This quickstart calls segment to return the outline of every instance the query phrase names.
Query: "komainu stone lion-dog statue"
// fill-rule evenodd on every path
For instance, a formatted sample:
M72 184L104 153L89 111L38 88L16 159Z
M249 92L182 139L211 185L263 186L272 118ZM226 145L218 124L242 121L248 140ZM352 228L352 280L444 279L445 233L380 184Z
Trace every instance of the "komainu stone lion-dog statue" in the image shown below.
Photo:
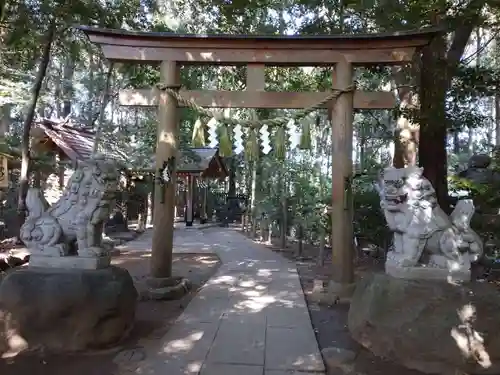
M115 163L107 160L102 156L98 155L87 160L80 162L65 188L62 196L53 206L49 206L40 189L30 188L27 194L26 203L28 214L25 222L21 228L21 239L31 252L32 256L55 257L77 256L91 258L104 256L106 252L101 243L104 223L108 219L116 198L116 193L118 189L119 173ZM70 250L76 246L76 254Z
M384 213L389 229L393 232L393 249L387 253L386 272L394 277L411 278L448 279L450 276L458 281L470 281L470 271L471 263L476 262L481 256L483 252L483 245L481 239L470 227L470 221L475 210L472 200L460 200L449 217L438 205L434 188L429 181L423 175L423 169L418 167L409 167L405 168L386 168L381 175L376 187L381 197L381 207Z

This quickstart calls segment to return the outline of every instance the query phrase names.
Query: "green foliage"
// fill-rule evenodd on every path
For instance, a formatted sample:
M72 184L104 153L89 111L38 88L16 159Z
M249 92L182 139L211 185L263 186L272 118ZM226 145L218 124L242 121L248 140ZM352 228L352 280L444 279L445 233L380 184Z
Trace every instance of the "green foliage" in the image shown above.
M353 198L354 210L354 231L357 236L365 238L370 242L382 248L386 248L391 235L387 227L385 218L380 207L380 198L378 194L375 190L359 190L355 189Z
M496 213L500 208L500 196L498 193L500 190L500 182L495 180L488 183L476 183L467 179L454 176L449 178L450 192L455 195L464 194L474 200L475 205L480 212L485 213Z
M71 27L74 23L104 27L187 33L203 33L282 34L287 33L322 34L394 31L429 26L439 19L453 31L469 20L474 9L465 2L452 2L448 0L367 0L357 1L307 0L279 1L265 0L235 1L181 0L173 2L145 0L91 1L22 0L6 3L1 19L0 48L0 105L11 104L9 136L7 142L11 149L18 148L23 116L39 61L40 43L52 19L56 20L58 27L57 38L37 111L40 116L63 116L65 107L69 106L74 122L86 128L95 128L108 67L98 50ZM307 239L313 242L330 232L332 223L327 211L331 201L331 127L324 109L313 114L319 121L311 124L301 140L304 150L287 151L288 136L280 129L272 135L273 152L263 156L254 133L250 138L247 149L247 161L239 154L237 176L240 193L250 193L248 182L254 160L258 164L257 215L265 212L275 223L282 219L283 200L287 202L288 226L302 225ZM354 122L355 136L355 171L369 171L371 175L358 178L353 182L354 226L356 233L382 246L386 236L385 221L379 206L379 197L371 188L374 172L391 162L389 148L399 112L385 111L357 111ZM137 168L150 167L156 146L157 114L155 109L137 108L120 108L116 94L120 88L145 88L160 82L159 67L130 64L116 64L111 83L111 97L102 126L103 137L128 156L130 165ZM459 66L446 99L446 125L464 140L464 130L472 129L491 134L486 121L488 116L478 103L483 98L497 93L499 85L498 59L491 52L483 52L483 67ZM309 69L282 67L266 67L267 91L326 91L332 88L331 68L317 67ZM181 69L181 85L187 89L244 90L246 85L246 67L186 66ZM385 90L388 84L395 85L394 69L385 67L356 68L355 75L357 87L364 90ZM185 149L191 146L193 131L198 114L183 108L180 112L180 147ZM472 186L465 187L457 181L451 181L452 189L466 189L485 204L495 204L493 188L488 192ZM292 111L258 110L259 118L291 115ZM223 154L230 154L231 129L224 129ZM461 164L469 152L467 143L463 142L455 164ZM412 119L419 120L419 112L405 112ZM492 19L498 18L498 11L490 9ZM487 150L492 139L486 139L482 143ZM473 21L485 26L488 21L481 19ZM242 117L250 117L250 111L243 111ZM197 140L201 140L205 134L197 132Z
M498 214L500 207L500 197L498 193L500 189L500 182L494 180L489 183L485 183L479 184L472 181L454 176L449 179L451 192L456 194L460 193L464 194L473 199L477 210L471 221L471 226L478 234L482 239L485 245L485 258L484 262L488 263L488 259L493 262L500 257L500 220ZM495 267L499 267L496 263L491 265Z

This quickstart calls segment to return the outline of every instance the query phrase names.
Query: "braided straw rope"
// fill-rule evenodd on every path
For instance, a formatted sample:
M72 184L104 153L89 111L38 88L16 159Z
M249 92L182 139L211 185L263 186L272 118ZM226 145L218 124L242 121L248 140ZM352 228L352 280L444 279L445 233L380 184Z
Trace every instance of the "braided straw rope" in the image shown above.
M341 94L353 91L355 90L355 84L351 85L344 89L333 89L333 91L321 101L307 108L302 109L290 116L286 117L282 116L264 120L252 119L248 120L231 118L225 117L217 112L213 112L198 105L193 100L182 97L179 93L178 90L170 88L162 84L158 84L157 87L159 90L164 91L175 98L179 102L191 109L199 113L208 117L212 117L221 122L230 125L239 125L244 127L257 128L266 125L270 127L281 126L291 120L295 121L305 117L310 113L322 107L325 103L338 98Z

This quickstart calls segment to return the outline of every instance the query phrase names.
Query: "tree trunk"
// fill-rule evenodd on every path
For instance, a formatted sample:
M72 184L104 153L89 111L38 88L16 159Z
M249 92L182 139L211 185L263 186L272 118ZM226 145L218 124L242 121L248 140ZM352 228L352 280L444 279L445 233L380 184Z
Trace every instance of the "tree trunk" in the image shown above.
M98 148L101 134L103 129L103 125L105 117L105 110L107 105L109 101L111 81L114 65L115 63L111 62L108 69L106 77L106 82L102 97L100 110L99 113L99 121L97 125L94 143L92 153L94 156L98 152Z
M478 22L485 0L473 0L469 4L464 21L455 31L450 48L446 51L446 42L444 36L438 36L423 50L420 69L420 97L421 111L419 139L419 163L424 169L424 174L435 188L438 202L445 211L450 213L447 179L447 132L445 106L446 92L450 85L471 34ZM440 15L431 15L431 22L436 25L440 24Z
M70 115L72 111L72 105L73 87L72 82L75 69L75 61L73 57L73 51L74 47L70 45L70 51L66 57L64 64L63 71L62 94L63 98L62 109L62 117L66 118L66 117Z
M234 156L230 158L229 167L230 167L229 172L229 182L228 197L232 197L236 196L236 175L237 163L236 156Z
M475 151L473 135L474 133L472 128L468 128L467 148L467 152L469 157L473 156Z
M476 66L478 69L481 65L481 32L480 28L477 28L476 31L475 35L476 39ZM467 149L469 158L475 154L475 144L473 136L474 134L474 129L473 129L469 127L468 132L468 147Z
M4 21L6 14L8 1L3 0L0 4L0 48L2 48L3 47L5 38L7 34L8 27L4 27L8 24ZM0 60L2 56L0 53Z
M57 74L57 78L54 83L54 106L56 107L51 110L56 112L55 114L57 118L63 117L62 112L63 91L62 90L64 76L59 63L53 62L52 64L52 68Z
M420 126L419 163L424 169L424 175L432 184L436 192L438 202L445 212L449 212L450 207L448 196L447 173L447 154L446 149L447 133L445 109L445 101L447 85L445 74L445 41L443 37L437 37L423 52L422 56L420 98L421 110Z
M9 130L11 122L11 115L12 105L10 104L5 104L0 108L1 112L0 125L0 143L5 143L5 137Z
M500 91L497 90L494 97L494 103L495 121L494 125L495 131L495 143L496 149L500 144ZM495 44L493 49L495 56L495 65L498 67L500 64L500 36L497 36L494 42Z
M252 174L252 167L251 163L246 163L245 174L245 192L247 199L246 206L245 219L244 232L250 232L251 228L251 217L252 213L251 204L251 196Z
M416 165L417 156L417 141L418 125L411 122L407 115L402 115L398 118L394 136L394 143L395 147L393 161L393 166L397 168L403 168L406 166L412 166ZM413 82L409 82L407 76L410 75L405 67L393 68L393 74L402 110L416 110L418 100L412 87ZM418 70L413 67L411 74L413 80L418 79Z
M280 167L280 173L281 177L279 183L281 186L281 198L280 196L281 204L281 211L282 215L281 215L280 238L280 249L286 249L287 245L287 233L288 223L287 225L288 218L287 195L286 170L286 165L284 159Z
M269 245L272 245L273 227L273 219L272 221L269 217L268 222L267 235L267 239L266 243Z
M56 28L56 24L55 19L53 19L46 36L43 48L42 56L41 60L32 90L32 95L25 119L23 125L23 130L21 142L21 170L19 182L18 207L18 233L25 219L25 215L26 207L25 200L29 184L29 175L28 175L30 160L29 144L31 127L35 115L36 107L40 92L49 62L52 43L54 39Z
M393 140L394 144L394 148L393 167L398 168L404 168L405 164L404 156L405 150L400 138L400 129L395 128L397 129L394 130L394 135Z
M97 69L97 65L95 59L95 57L92 53L89 58L90 59L89 68L89 74L88 83L87 87L90 94L88 100L89 100L88 107L86 110L86 125L90 128L92 128L94 120L94 101L91 96L95 91L96 82L95 73Z
M146 221L148 224L152 224L153 220L154 204L154 188L152 188L147 197L147 217Z
M297 242L298 240L297 246L296 257L301 257L303 253L303 227L302 223L299 223L296 229L297 231Z
M145 193L147 194L141 194L140 197L140 201L138 213L138 225L137 229L139 232L143 232L146 230L148 214L148 209L149 193Z
M319 236L319 249L317 263L320 267L324 265L324 257L326 242L326 229L323 225L323 220L321 219L324 213L320 211ZM318 145L319 145L316 156L319 161L323 155L328 155L327 139L329 138L327 128L326 126L319 139ZM360 129L360 142L359 140L360 151L359 162L361 171L365 170L365 154L366 144L365 129L362 125ZM321 203L324 204L325 193L324 189L325 185L324 177L322 172L321 163L318 164L319 189L319 198ZM326 125L330 125L330 121L326 121ZM329 161L332 158L328 158Z
M496 146L500 146L500 93L497 92L495 96L495 144Z
M459 133L458 129L453 131L453 151L455 155L459 155L461 151L460 140L459 136L460 132Z
M256 205L257 185L258 181L257 180L257 176L258 160L254 160L251 167L252 173L251 196L251 225L250 236L252 239L255 238L257 229Z
M61 69L60 64L57 64L58 78L56 82L54 95L55 99L56 114L57 118L61 118L66 117L63 111L64 106L63 105L64 100L63 87L67 87L64 81L64 69ZM65 182L64 180L65 172L66 167L62 161L64 157L64 152L59 152L56 156L56 165L58 176L59 191L63 191ZM69 110L68 115L71 111L71 104L70 102Z

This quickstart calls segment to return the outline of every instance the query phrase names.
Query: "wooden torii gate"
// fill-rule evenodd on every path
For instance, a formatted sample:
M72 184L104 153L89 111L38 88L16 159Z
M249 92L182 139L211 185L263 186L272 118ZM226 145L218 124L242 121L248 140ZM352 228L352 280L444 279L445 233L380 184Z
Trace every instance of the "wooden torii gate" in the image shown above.
M410 61L417 50L427 45L441 31L436 29L397 33L318 36L188 35L152 32L136 32L94 28L80 25L81 30L89 37L90 41L100 46L106 58L112 61L140 64L160 64L160 83L169 88L180 88L180 67L184 65L247 65L247 80L246 91L179 90L180 96L194 100L199 106L225 108L307 108L325 99L332 92L265 92L264 66L321 66L332 67L332 88L344 90L353 85L353 67L358 66L406 64ZM392 92L346 91L341 93L335 102L323 105L331 110L333 158L332 163L332 211L333 281L340 287L350 285L354 282L353 253L352 203L349 198L352 171L353 109L376 109L393 108L396 103ZM155 89L124 90L120 94L120 104L131 106L157 106L159 118L156 157L158 165L178 152L178 102L173 94ZM171 278L175 186L170 185L165 190L155 189L155 201L165 203L155 205L151 268L151 278Z

